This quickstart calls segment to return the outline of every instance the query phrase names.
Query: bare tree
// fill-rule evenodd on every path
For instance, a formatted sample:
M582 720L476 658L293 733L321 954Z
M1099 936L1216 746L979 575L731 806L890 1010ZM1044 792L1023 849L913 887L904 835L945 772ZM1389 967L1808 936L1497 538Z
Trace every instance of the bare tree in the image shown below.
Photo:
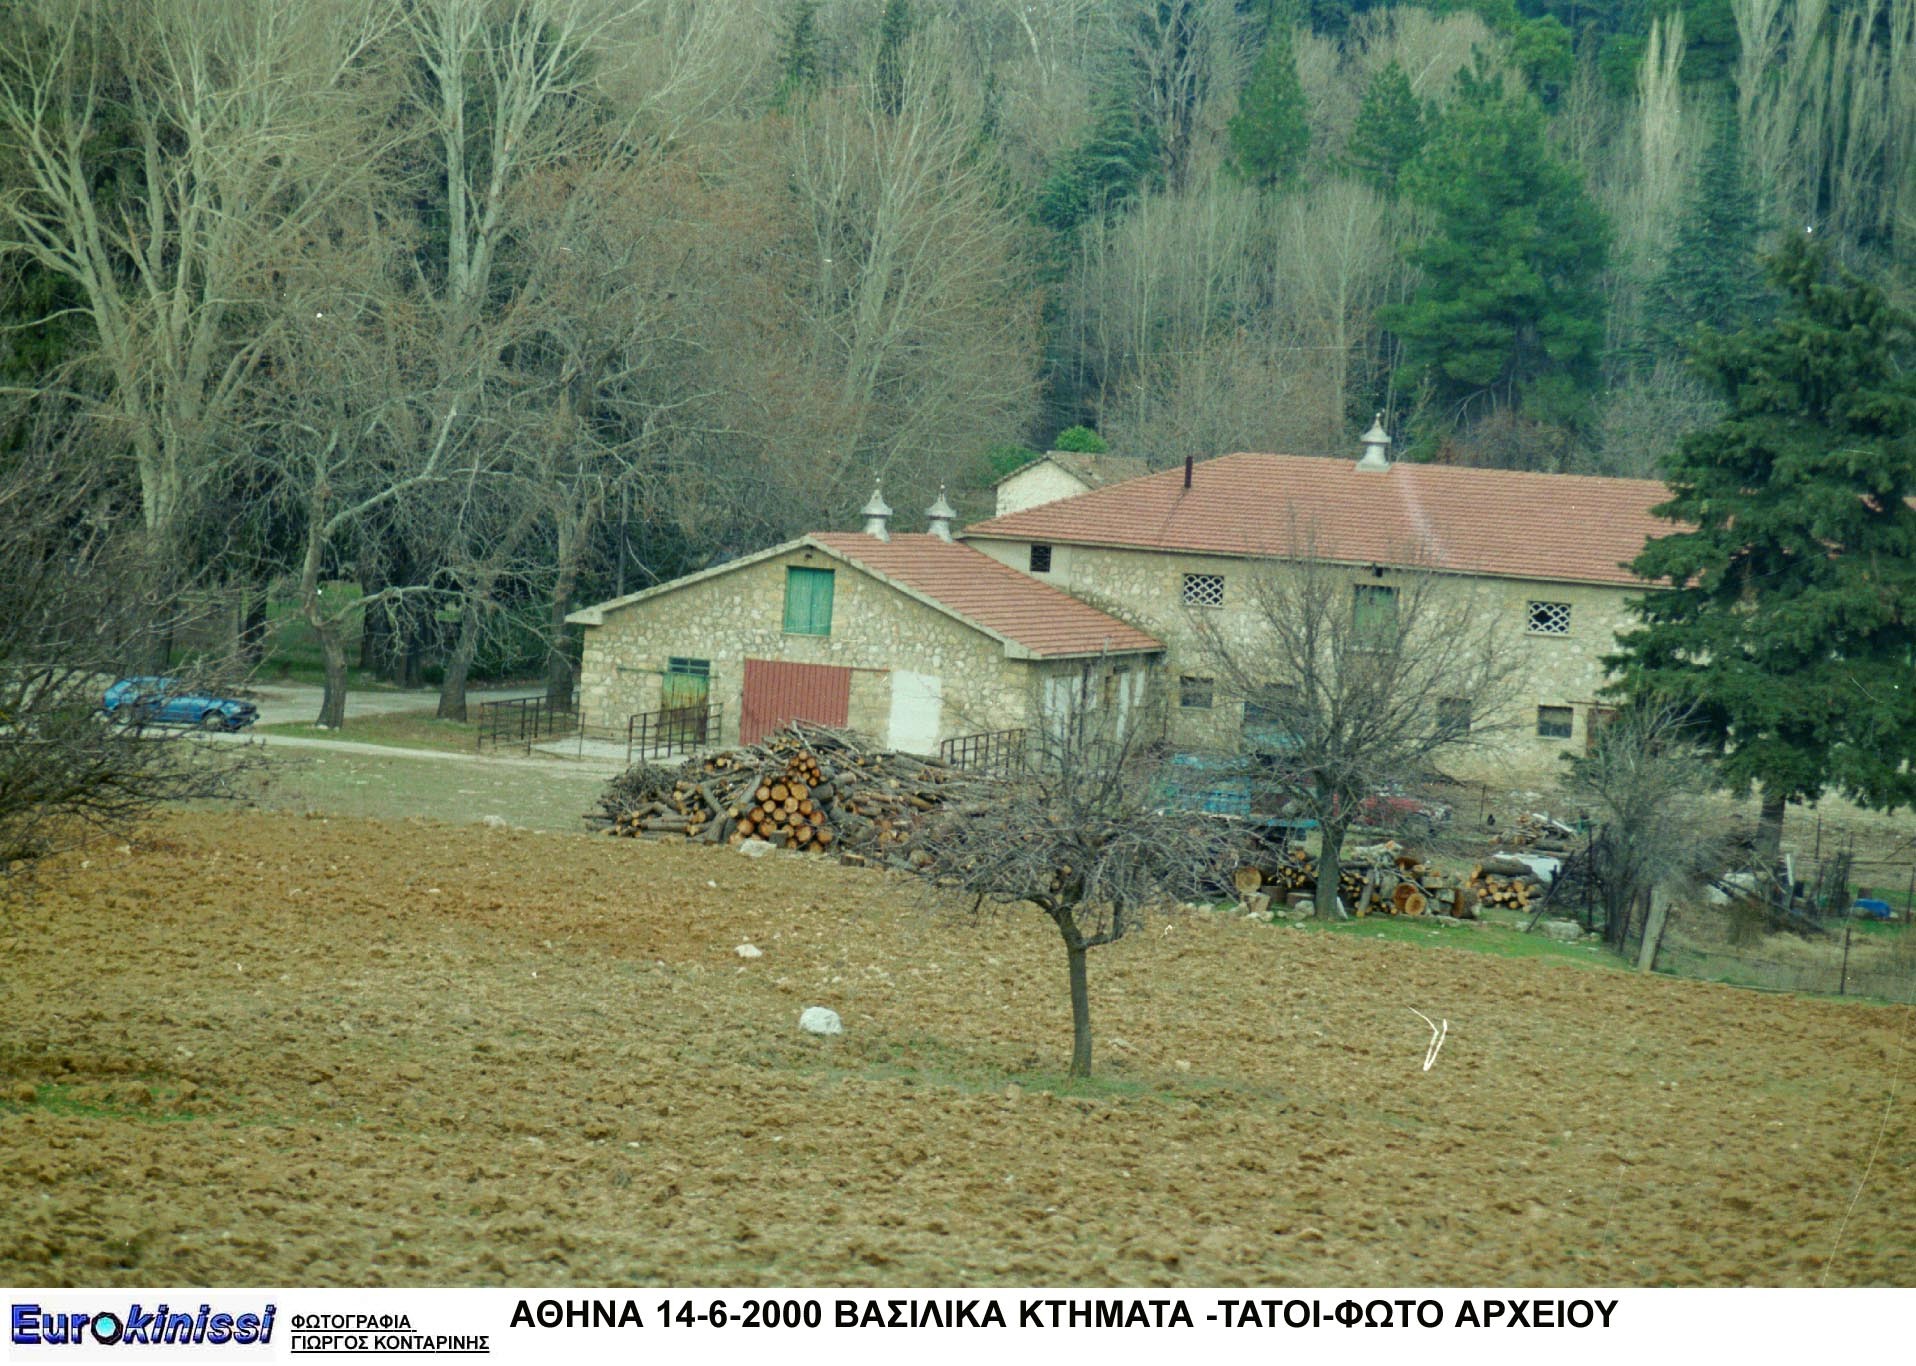
M1160 804L1155 761L1138 739L1141 726L1120 727L1114 712L1081 695L1066 715L1054 715L1029 746L1027 771L1008 780L983 810L974 807L936 819L918 844L931 857L923 870L938 886L960 890L974 897L974 906L1032 904L1053 923L1066 952L1073 1023L1072 1077L1090 1076L1093 1053L1087 963L1089 950L1114 942L1139 928L1150 910L1226 877L1237 861L1238 833L1232 826L1200 814L1165 811Z
M281 325L274 327L249 394L249 463L298 532L291 571L300 615L315 632L321 647L325 683L317 724L336 729L343 725L347 684L345 630L368 610L436 591L434 585L394 582L379 560L383 545L396 539L427 548L428 557L444 564L445 488L450 485L472 499L473 470L452 468L463 455L457 401L417 387L412 360L424 343L397 278L403 237L369 210L363 224L337 224L303 255L281 263ZM325 595L324 582L341 579L385 585L363 596Z
M102 692L115 678L150 655L150 638L190 626L181 604L193 601L173 564L154 556L118 502L133 495L115 489L94 454L36 440L0 455L0 899L41 859L94 830L123 833L163 801L231 794L233 778L259 761L256 748L213 743L195 732L109 723L101 713ZM180 671L183 687L217 686L231 681L231 660L216 655Z
M1223 624L1214 614L1193 615L1193 626L1216 668L1219 691L1246 703L1242 753L1254 782L1282 792L1298 814L1316 822L1320 839L1317 913L1342 918L1336 892L1344 837L1384 788L1425 782L1440 761L1493 741L1514 700L1518 661L1500 624L1504 619L1469 581L1429 571L1340 564L1316 555L1308 534L1293 539L1302 553L1293 559L1265 561L1248 579L1249 607Z
M188 503L227 458L241 394L277 319L255 308L279 261L312 233L320 220L359 194L392 135L376 115L382 94L373 53L395 16L388 0L334 0L289 7L266 0L161 0L142 6L65 0L50 7L14 7L0 49L0 137L22 180L0 199L0 252L20 252L69 286L88 331L82 389L100 394L93 414L137 471L145 529L164 554L178 552Z
M1220 112L1231 108L1253 57L1251 27L1229 0L1126 0L1117 7L1116 23L1136 75L1140 112L1147 126L1155 131L1164 173L1173 190L1190 185L1207 133L1214 133L1221 124Z
M907 497L929 496L945 473L926 458L931 451L976 450L1022 432L1036 401L1037 301L1027 267L1029 226L1005 196L988 151L980 145L981 95L952 52L949 34L934 25L910 40L898 113L888 114L855 90L832 91L812 101L791 125L788 172L801 217L796 239L800 365L835 412L838 449L807 452L813 504L839 517L876 472Z
M1714 767L1708 755L1688 737L1685 714L1678 708L1652 705L1625 707L1599 728L1587 752L1572 756L1566 791L1591 807L1597 823L1591 842L1591 867L1606 913L1606 939L1621 951L1629 935L1636 910L1649 905L1653 893L1689 883L1718 867L1728 839L1707 797L1715 785ZM1655 935L1646 924L1646 959L1654 955Z

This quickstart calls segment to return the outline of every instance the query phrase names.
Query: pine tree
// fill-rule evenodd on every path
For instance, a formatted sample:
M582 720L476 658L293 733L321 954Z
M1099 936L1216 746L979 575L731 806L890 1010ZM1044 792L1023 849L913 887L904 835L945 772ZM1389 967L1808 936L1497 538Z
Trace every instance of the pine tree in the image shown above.
M1229 122L1228 133L1234 168L1244 180L1257 185L1284 185L1291 181L1309 148L1310 132L1302 88L1297 74L1291 28L1281 25L1272 29L1240 97L1239 108Z
M1345 157L1359 178L1386 195L1395 196L1402 173L1421 151L1428 135L1424 110L1402 68L1394 58L1371 79L1358 112Z
M895 117L903 107L907 47L913 24L909 0L887 0L880 26L877 54L874 65L874 95L878 108L887 115Z
M1702 163L1694 200L1679 225L1673 248L1648 300L1647 324L1656 347L1667 354L1689 349L1700 326L1727 332L1759 319L1774 299L1764 286L1757 248L1759 232L1755 199L1744 178L1735 115L1727 111Z
M1522 408L1532 417L1554 422L1576 422L1596 380L1604 317L1597 283L1606 256L1607 228L1576 173L1551 149L1542 108L1525 92L1509 94L1481 57L1477 69L1459 76L1459 94L1403 177L1403 193L1430 213L1434 231L1410 254L1424 276L1411 301L1382 315L1404 345L1407 388L1429 381L1438 399L1458 415L1481 399Z
M774 101L775 107L782 110L802 102L821 85L824 72L817 22L818 0L795 0L781 44L780 77Z
M1107 96L1096 123L1086 141L1065 156L1041 188L1035 213L1040 221L1062 235L1072 234L1080 222L1126 203L1147 180L1156 161L1156 140L1140 126L1130 100L1117 96Z
M1916 800L1916 676L1911 675L1916 636L1916 478L1916 319L1892 306L1879 288L1846 273L1831 283L1823 249L1798 237L1787 244L1771 269L1786 302L1774 322L1702 341L1697 365L1719 388L1730 412L1719 426L1686 438L1668 464L1673 500L1656 511L1683 528L1652 541L1632 566L1645 579L1666 584L1635 604L1643 625L1623 637L1616 666L1630 695L1689 707L1703 736L1723 753L1722 776L1733 788L1762 791L1764 844L1774 853L1786 800L1813 800L1830 788L1867 805L1888 808Z

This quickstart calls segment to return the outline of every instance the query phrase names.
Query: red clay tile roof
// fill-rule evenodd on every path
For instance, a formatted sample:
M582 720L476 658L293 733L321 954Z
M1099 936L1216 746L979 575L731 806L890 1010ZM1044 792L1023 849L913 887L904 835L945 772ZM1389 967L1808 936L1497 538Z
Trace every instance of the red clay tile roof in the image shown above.
M1446 571L1552 581L1642 586L1621 564L1636 557L1647 540L1676 528L1648 511L1673 496L1663 483L1652 481L1394 462L1387 471L1360 471L1350 459L1234 453L1195 465L1192 489L1184 490L1182 467L984 521L965 528L964 536L1103 545L1235 555L1295 556L1310 553L1345 563L1425 564Z
M1043 657L1163 650L1159 640L1065 593L998 562L976 550L926 534L895 535L886 543L861 533L816 533L806 538L892 582L912 590L966 620Z

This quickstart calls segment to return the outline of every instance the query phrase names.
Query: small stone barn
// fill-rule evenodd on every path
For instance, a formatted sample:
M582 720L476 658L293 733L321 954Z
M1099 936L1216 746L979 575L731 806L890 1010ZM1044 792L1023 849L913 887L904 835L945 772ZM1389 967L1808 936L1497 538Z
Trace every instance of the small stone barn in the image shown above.
M944 740L1034 726L1086 701L1127 710L1146 706L1164 648L1158 639L1056 588L949 539L949 511L940 499L928 534L890 535L884 505L874 494L863 533L816 533L678 580L577 611L567 619L584 627L581 703L590 726L624 732L627 717L680 713L706 717L694 739L709 744L749 743L794 719L850 727L906 752L936 753Z
M1143 458L1061 451L1049 451L1002 477L993 485L996 501L995 514L1000 516L1144 476L1150 469Z

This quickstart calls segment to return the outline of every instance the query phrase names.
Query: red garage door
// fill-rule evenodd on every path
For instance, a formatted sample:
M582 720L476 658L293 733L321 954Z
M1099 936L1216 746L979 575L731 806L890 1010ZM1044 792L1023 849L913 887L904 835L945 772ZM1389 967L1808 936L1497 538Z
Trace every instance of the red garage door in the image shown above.
M847 725L851 669L748 659L744 661L743 695L740 716L740 743L753 745L768 733L796 720L838 727Z

